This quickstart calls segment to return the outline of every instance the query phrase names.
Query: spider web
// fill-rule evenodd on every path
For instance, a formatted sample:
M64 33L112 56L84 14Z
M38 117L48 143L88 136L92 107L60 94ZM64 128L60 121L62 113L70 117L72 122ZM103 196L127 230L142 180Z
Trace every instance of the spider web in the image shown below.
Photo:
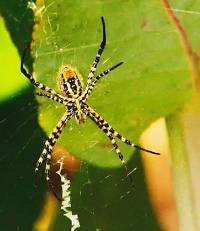
M63 1L45 1L44 5L38 6L29 4L26 10L33 9L38 19L33 36L35 40L33 53L35 57L34 68L37 79L55 89L57 88L56 82L57 70L62 64L67 63L79 69L85 83L89 67L96 53L101 37L101 31L100 16L104 15L106 20L108 41L107 47L98 70L100 72L120 61L125 61L125 65L100 83L91 96L89 103L119 131L136 141L143 129L156 118L168 114L183 103L187 97L186 89L188 85L186 78L182 81L173 73L178 71L182 77L187 75L186 70L180 70L185 64L185 60L178 58L180 51L177 47L172 62L175 67L169 68L172 64L166 64L171 57L165 42L174 43L174 32L162 16L161 6L151 0L148 4L144 1L123 4L119 1L111 1L103 2L95 1L90 4L86 1L79 3L67 3ZM83 161L79 172L74 179L72 185L72 205L76 213L80 215L81 230L159 230L152 213L147 196L141 162L138 155L133 155L129 147L121 146L132 169L137 167L137 171L133 172L135 183L135 190L130 192L130 185L120 164L104 134L100 132L96 126L89 122L85 125L78 127L74 122L70 122L62 136L60 144L71 148L71 153L75 153ZM6 173L6 180L3 187L8 191L10 182L15 182L12 188L13 192L17 190L16 198L30 198L28 202L30 214L40 212L41 200L34 212L33 206L40 197L44 190L43 184L39 183L41 189L36 190L31 186L34 178L33 174L35 163L42 150L42 142L58 121L64 108L45 99L35 99L33 89L30 88L21 92L19 96L11 100L9 104L3 106L0 124L4 130L3 142L4 150L1 156L1 162L4 166L1 173ZM53 230L65 230L70 224L59 214L55 220ZM172 79L175 86L179 84L181 94L176 96L176 88L171 87ZM170 76L167 80L162 78L162 72L167 70ZM10 198L9 192L2 210L3 213ZM11 207L15 206L17 211L21 203L10 202ZM30 230L29 226L19 225L19 230ZM18 25L23 22L24 17L18 17ZM189 10L184 10L184 13L197 14ZM162 57L159 50L165 51L165 57ZM29 223L33 222L36 216L32 215ZM135 9L139 12L134 13L127 9ZM179 8L189 9L189 4ZM78 145L81 152L77 154ZM168 88L168 93L162 90ZM161 100L156 99L159 94ZM161 78L163 83L158 83ZM44 173L40 180L44 179ZM115 11L110 12L114 7ZM15 171L16 176L12 177ZM24 187L19 187L20 183ZM24 214L28 210L24 209ZM22 219L22 214L18 219Z

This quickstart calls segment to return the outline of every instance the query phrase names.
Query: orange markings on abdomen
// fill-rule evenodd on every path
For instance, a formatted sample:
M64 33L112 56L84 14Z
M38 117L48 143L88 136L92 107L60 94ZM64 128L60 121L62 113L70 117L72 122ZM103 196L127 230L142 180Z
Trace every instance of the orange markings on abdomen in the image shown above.
M64 71L63 76L64 74L64 79L67 79L75 77L76 75L75 71L71 69L66 69L68 70Z

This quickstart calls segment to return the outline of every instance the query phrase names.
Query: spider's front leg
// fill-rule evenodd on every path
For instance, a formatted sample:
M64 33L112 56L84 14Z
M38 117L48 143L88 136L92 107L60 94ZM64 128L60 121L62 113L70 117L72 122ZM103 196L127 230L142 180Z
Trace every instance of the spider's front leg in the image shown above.
M91 108L88 106L87 105L87 110L89 110L92 114L99 122L101 126L105 128L115 137L116 137L124 143L131 146L143 151L156 155L160 155L160 153L155 151L150 150L142 147L136 144L135 144L128 139L124 137L112 128L102 117Z
M90 71L88 75L87 83L85 92L87 92L88 88L91 83L93 78L96 71L97 66L100 60L100 58L106 45L106 33L105 22L103 17L101 17L102 24L103 30L103 38L99 48L98 52L92 65L90 69Z
M65 98L61 95L56 92L56 91L45 85L35 80L31 74L27 72L24 66L25 56L26 56L27 48L25 48L23 52L21 62L20 69L23 75L28 78L33 85L41 90L48 92L48 93L58 97L59 98L61 98L65 100Z
M42 96L57 102L66 106L69 106L70 104L70 103L66 98L66 100L57 96L58 95L54 95L41 92L36 92L35 94L39 96Z
M49 175L51 156L53 148L57 141L64 128L66 125L67 121L69 121L72 115L71 116L71 112L65 112L63 116L56 126L53 130L51 134L49 135L47 140L45 142L45 147L40 157L37 162L35 170L36 173L39 169L40 164L41 165L45 158L46 158L46 168L45 170L46 180L49 181Z
M95 78L87 87L87 88L83 95L82 99L85 103L86 102L88 98L96 84L100 79L104 77L108 74L113 70L117 68L118 67L124 63L122 62L121 62L117 64L104 71L97 76Z
M105 22L103 17L101 17L103 29L103 39L100 45L98 52L92 65L89 73L87 81L86 88L81 98L85 103L88 97L92 91L97 82L103 77L105 76L110 72L120 66L124 62L121 62L109 68L101 73L93 80L94 75L96 71L97 66L100 60L100 58L106 45L106 33Z

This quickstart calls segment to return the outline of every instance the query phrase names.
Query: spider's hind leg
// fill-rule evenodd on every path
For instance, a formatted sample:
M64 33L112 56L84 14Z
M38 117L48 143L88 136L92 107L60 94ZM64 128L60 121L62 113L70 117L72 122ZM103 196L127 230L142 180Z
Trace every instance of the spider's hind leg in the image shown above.
M45 147L40 157L37 162L35 172L37 173L38 170L40 166L46 158L46 166L45 170L46 180L49 181L50 164L52 155L51 156L53 148L57 141L64 128L65 127L67 122L71 117L71 112L65 112L63 116L45 142Z
M113 135L123 142L124 143L131 146L136 148L137 149L153 154L157 155L161 155L159 154L161 153L153 151L139 146L140 145L135 144L126 138L124 137L113 129L113 128L110 127L110 131L112 131Z
M45 171L46 179L48 182L50 178L49 175L50 166L51 158L51 154L53 149L53 145L55 144L50 144L49 142L49 138L45 143L45 148L44 148L42 153L39 158L36 164L35 173L37 173L39 169L39 168L45 159L46 159L46 164Z
M46 159L47 151L46 147L45 147L42 152L42 153L39 158L36 164L35 171L35 173L37 173L39 169L39 168L42 164L45 159Z
M94 115L101 125L102 126L106 128L114 137L116 137L124 143L131 146L143 151L156 155L160 155L160 153L155 151L150 150L139 146L140 145L135 144L128 139L124 137L112 128L105 120L92 109L90 108L87 109L91 111L90 112Z
M105 120L97 114L94 110L88 107L85 109L85 113L89 116L91 120L93 120L102 131L107 135L110 140L113 147L114 147L115 151L119 158L126 171L127 177L129 177L131 184L132 187L133 185L133 179L131 174L132 172L128 167L124 159L124 157L119 148L111 132L109 131L108 126L109 126L108 124L104 126L104 124L102 122Z
M129 169L124 159L124 157L120 150L118 145L117 144L115 140L110 134L105 132L109 139L110 139L111 143L113 146L115 150L115 151L119 158L126 171L126 176L129 177L131 184L131 186L135 186L133 184L133 179L131 174L132 172L133 171Z

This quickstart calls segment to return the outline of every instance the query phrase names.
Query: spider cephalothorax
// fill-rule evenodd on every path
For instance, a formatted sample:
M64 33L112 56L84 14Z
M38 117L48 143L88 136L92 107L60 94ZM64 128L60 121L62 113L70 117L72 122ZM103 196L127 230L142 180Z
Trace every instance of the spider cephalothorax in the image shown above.
M66 124L71 118L75 118L78 123L83 123L87 116L106 134L110 141L116 153L121 161L127 172L127 176L129 176L132 182L132 178L123 156L116 142L116 138L129 145L136 148L150 153L159 155L159 153L149 150L143 148L133 143L129 140L121 135L116 131L93 109L87 104L87 100L89 96L96 84L100 79L104 77L110 72L120 66L124 62L121 62L104 71L95 77L96 68L100 60L101 55L106 45L106 34L104 18L101 17L103 29L103 38L99 48L98 52L92 65L89 72L87 82L84 90L81 80L80 75L77 70L76 70L69 65L65 65L60 68L59 74L59 78L58 82L61 93L57 93L56 91L41 83L36 81L31 74L28 73L24 67L25 52L26 48L23 54L21 64L21 72L29 79L32 84L44 92L37 92L36 95L43 96L62 104L66 107L66 111L47 139L45 143L45 147L36 165L36 171L38 171L39 166L42 164L43 160L46 160L46 168L45 172L47 181L49 181L49 175L51 156L52 150Z

